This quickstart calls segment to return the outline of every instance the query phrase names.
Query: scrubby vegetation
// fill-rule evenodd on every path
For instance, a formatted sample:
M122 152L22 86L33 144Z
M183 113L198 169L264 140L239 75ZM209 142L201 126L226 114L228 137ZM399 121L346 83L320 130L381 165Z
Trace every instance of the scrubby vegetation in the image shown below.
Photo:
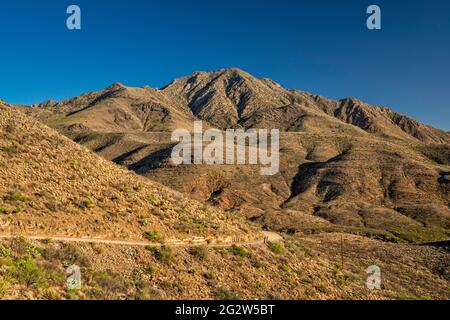
M100 157L39 122L10 106L1 106L0 114L0 215L8 220L3 233L13 234L27 229L27 233L72 236L89 236L116 239L162 241L162 237L181 239L196 236L216 236L243 235L241 227L245 222L226 215L224 212L190 199L165 187L152 182ZM186 221L186 228L175 228L181 221Z
M269 243L269 249L273 252L277 254L281 254L281 255L285 253L285 249L281 243L277 242L271 242L273 243Z
M230 249L230 251L233 255L241 257L248 257L249 255L248 251L244 248L239 246L233 245Z
M162 243L164 240L164 236L160 234L157 230L152 230L144 233L144 237L149 240L156 243Z
M160 247L147 247L147 249L153 253L156 259L164 263L169 264L173 261L173 256L172 249L168 246L162 246Z
M445 253L431 248L397 244L388 244L355 236L345 236L344 265L341 264L341 236L328 234L302 237L285 237L284 254L271 254L266 246L222 248L209 248L197 246L187 248L179 247L158 246L145 248L96 244L68 244L55 241L28 241L22 238L0 241L0 296L5 299L19 298L36 299L323 299L327 298L342 299L386 298L397 299L408 297L448 298L448 272L445 268ZM367 266L377 264L383 271L383 290L371 291L366 288ZM66 269L75 264L81 268L82 285L80 290L69 290L66 286Z
M192 256L201 261L205 260L206 259L208 254L208 250L206 246L193 246L188 249L188 251Z

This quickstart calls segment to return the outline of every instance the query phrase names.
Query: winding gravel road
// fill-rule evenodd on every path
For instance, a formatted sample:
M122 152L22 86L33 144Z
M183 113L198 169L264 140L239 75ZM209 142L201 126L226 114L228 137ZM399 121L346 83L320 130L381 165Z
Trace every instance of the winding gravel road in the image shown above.
M275 242L282 241L283 238L278 234L274 232L265 231L261 233L265 239L245 242L234 242L218 244L209 244L205 241L194 243L183 241L177 241L173 243L169 242L165 243L156 243L141 241L112 240L83 237L80 238L70 237L36 236L7 235L0 235L0 239L9 239L18 237L22 237L29 240L50 240L58 242L92 243L105 244L129 246L144 246L157 247L165 244L177 247L179 247L206 245L212 247L229 247L233 245L250 246L255 246L262 245L268 242Z

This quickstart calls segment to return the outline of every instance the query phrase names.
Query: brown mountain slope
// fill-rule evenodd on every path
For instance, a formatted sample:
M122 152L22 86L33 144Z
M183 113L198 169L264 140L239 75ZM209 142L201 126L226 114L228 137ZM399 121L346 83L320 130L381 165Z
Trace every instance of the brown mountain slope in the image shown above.
M35 114L42 120L56 128L79 132L90 130L100 132L112 132L135 131L143 132L150 131L168 131L178 128L187 128L194 119L190 111L177 105L158 90L147 87L139 88L127 88L118 82L101 91L90 93L60 102L45 102L35 106Z
M415 138L421 141L429 143L450 143L450 135L443 131L421 124L417 121L394 112L386 108L371 106L356 99L344 99L337 102L296 90L286 90L276 83L269 79L258 79L239 69L224 69L213 72L197 72L192 75L178 79L162 89L164 93L173 98L181 105L187 105L197 117L217 127L224 129L239 126L247 128L277 128L284 131L292 131L313 132L319 130L333 131L337 129L341 133L347 130L350 134L352 129L342 124L342 122L348 123L361 128L368 132L403 139ZM325 116L329 114L332 118Z
M324 98L316 97L316 99L322 107L325 112L345 122L352 124L361 128L368 132L382 135L382 136L407 139L415 138L426 143L450 143L450 136L444 131L428 126L408 117L395 112L387 108L378 106L372 106L357 99L349 98L334 102L327 101Z
M355 135L364 134L358 128L377 135L411 141L418 140L428 143L450 143L450 135L443 131L422 124L417 121L382 107L371 106L356 99L347 99L335 101L296 90L286 90L269 79L258 79L239 69L225 69L213 72L197 72L192 75L177 79L160 90L148 87L138 88L126 87L117 83L101 91L87 94L60 102L48 101L35 106L34 112L39 117L55 127L77 131L90 130L101 132L131 132L171 131L176 128L192 128L191 122L196 118L206 121L212 126L223 129L236 127L253 128L275 128L285 131L294 131L315 133L324 131Z
M257 79L238 69L226 69L213 72L198 72L175 81L160 90L126 88L117 84L100 92L72 99L56 105L52 103L22 110L39 118L108 159L125 166L140 174L227 210L237 212L270 228L293 232L306 229L326 229L333 225L355 228L357 232L374 233L384 238L423 241L447 238L449 230L449 180L450 146L447 133L430 127L385 108L370 106L356 99L331 100L299 91L284 89L269 79ZM192 129L194 119L199 118L216 127L275 128L281 129L280 172L272 177L261 177L257 166L172 166L170 159L171 149L170 132L175 122L166 122L146 111L138 114L133 107L136 103L150 99L157 94L162 104L170 105L170 109L188 116L179 121L180 127ZM133 127L124 118L112 120L110 114L118 112L118 101L126 106L136 120Z
M188 199L178 193L140 177L101 158L42 124L7 105L1 104L0 109L0 234L6 234L64 236L112 239L145 240L144 232L155 231L162 238L169 240L199 235L216 237L237 236L244 233L239 225L219 210Z
M397 141L385 141L377 138L298 133L282 133L280 145L280 172L273 176L260 176L259 166L227 166L195 165L173 166L170 157L172 145L169 133L155 135L149 134L93 135L79 136L79 141L106 158L121 164L142 175L172 187L203 201L207 201L226 210L235 211L272 229L296 231L327 228L331 226L329 222L341 226L354 227L365 233L379 233L380 237L394 239L399 238L411 241L429 241L447 238L450 220L449 203L449 168L438 164L421 151L424 146Z
M386 299L423 298L448 299L448 253L434 248L403 244L391 244L357 236L332 233L324 235L286 235L277 246L262 244L230 247L190 246L139 247L123 245L62 242L49 239L54 236L145 241L144 232L150 231L151 240L165 241L198 235L213 238L234 237L248 239L258 235L253 226L237 217L192 200L104 160L37 121L2 103L0 110L0 234L18 235L13 239L0 239L0 299L289 299ZM173 167L167 161L165 141L170 133L134 132L80 132L68 130L89 147L97 146L99 153L121 155L116 161L136 166L136 170L160 170L166 179L174 172L172 181L190 181L195 191L210 186L209 170L217 170L216 183L210 196L221 205L230 206L238 194L248 203L248 208L255 210L258 199L244 198L245 192L252 192L256 196L263 195L264 205L270 205L270 199L276 199L277 214L258 215L268 225L277 225L269 219L285 219L284 225L297 227L309 223L311 228L329 228L332 224L323 218L303 212L279 208L288 197L294 204L296 194L283 179L297 174L298 162L309 161L322 162L347 154L349 146L344 136L334 140L330 136L300 133L284 133L283 156L289 155L280 174L265 181L253 166L234 167L228 176L224 168L211 166L187 167ZM383 270L382 290L368 290L366 268L375 262ZM66 268L74 263L81 268L82 290L67 290L66 285ZM39 235L49 237L42 241L28 241L24 235ZM206 175L206 184L195 175L190 175L189 169ZM124 154L119 151L130 146L134 149ZM365 137L360 144L367 145L369 140ZM146 159L146 152L151 152L152 159ZM240 203L235 206L246 212ZM53 117L55 109L48 113Z

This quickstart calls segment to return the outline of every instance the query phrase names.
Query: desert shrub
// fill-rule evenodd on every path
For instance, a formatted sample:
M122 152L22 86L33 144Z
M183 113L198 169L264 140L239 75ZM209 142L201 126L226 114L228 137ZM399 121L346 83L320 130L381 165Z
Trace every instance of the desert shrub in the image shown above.
M258 269L262 267L263 265L264 264L260 261L255 259L251 261L251 263L253 267Z
M173 255L172 250L170 247L166 246L163 246L159 247L150 247L152 248L146 247L151 251L152 251L156 259L160 261L165 263L169 263L172 262L173 258Z
M208 280L213 280L215 279L215 275L212 271L208 271L204 273L203 272L203 277Z
M136 291L135 298L138 300L160 300L162 295L160 291L159 290L154 288L153 285L150 284L144 281L140 281L136 286Z
M269 244L269 249L274 253L279 254L283 254L285 253L285 249L282 245L281 243L277 242L273 242Z
M284 264L280 266L280 270L284 271L282 272L290 273L291 271L291 269L288 265Z
M34 286L37 287L43 287L46 283L46 273L43 267L35 262L35 260L28 258L22 259L24 258L20 258L14 261L14 266L12 272L12 274L15 280L22 284L24 284L28 287Z
M6 125L5 130L8 133L13 133L15 130L16 132L17 124L15 123L10 123Z
M8 194L4 196L4 200L6 201L15 202L24 202L28 201L28 198L20 193L21 192L9 192Z
M152 194L150 194L147 199L148 199L148 200L152 205L156 205L157 204L156 197Z
M9 207L1 205L0 206L0 214L4 214L6 215L20 213L22 210L23 209L22 206L18 205L17 205L13 207Z
M163 220L164 219L166 218L166 213L158 207L153 207L151 210L151 214L152 214Z
M40 257L42 254L44 250L41 248L35 246L28 242L25 238L21 237L16 237L10 244L10 248L13 252L19 256L26 256L34 258Z
M203 260L207 257L208 251L206 246L193 246L188 249L189 254L199 260Z
M9 290L10 286L10 285L9 281L8 281L1 276L0 277L0 297L4 297L8 290Z
M3 152L11 155L12 154L16 154L21 152L22 150L21 146L17 144L14 144L10 146L1 146L0 148L0 152Z
M196 219L194 222L195 226L199 229L201 230L206 228L207 227L206 222L202 219Z
M224 288L219 288L214 291L213 290L213 294L217 300L239 300L239 295L236 293Z
M48 209L53 212L63 211L64 206L62 205L58 202L54 200L50 200L50 201L44 203L44 204L46 207Z
M244 248L239 246L233 245L234 246L230 247L230 251L233 255L243 257L248 257L249 255L249 254Z
M10 256L12 252L10 248L3 246L5 245L0 244L0 257L8 257Z
M41 256L45 250L41 248L40 248L28 243L25 243L25 250L26 254L32 257L33 258L37 258Z
M0 206L0 214L4 214L7 215L20 213L23 209L23 207L19 205L17 205L13 207Z
M122 293L128 290L130 284L126 281L124 277L119 274L115 273L101 272L96 272L93 276L93 281L102 288L104 292L109 293L120 292Z
M143 217L140 217L138 221L139 224L143 227L149 226L148 225L149 223L147 218Z
M146 273L152 276L156 274L158 270L157 269L155 266L150 266L146 269Z
M52 243L54 241L50 238L45 239L41 240L42 243L47 244L47 245Z
M45 300L51 301L56 300L61 300L61 298L59 294L55 291L50 289L46 289L42 295L42 299Z
M92 199L90 198L85 198L87 199L83 199L79 202L78 206L83 209L89 209L94 207L94 204Z
M153 242L155 242L160 243L164 241L164 236L160 234L159 233L157 230L152 230L144 233L143 236L147 239Z
M176 230L182 233L189 233L191 230L191 225L187 223L181 222L174 224L173 227Z
M65 268L75 264L81 267L90 267L90 261L74 244L66 243L60 248L53 246L47 247L42 253L42 257L47 260L57 262L61 262Z

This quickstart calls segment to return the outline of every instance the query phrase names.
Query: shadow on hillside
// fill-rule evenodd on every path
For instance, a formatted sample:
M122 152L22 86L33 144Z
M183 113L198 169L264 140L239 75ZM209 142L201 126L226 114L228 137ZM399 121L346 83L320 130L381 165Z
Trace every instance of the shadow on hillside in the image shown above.
M134 154L139 152L145 148L147 146L145 145L141 146L140 146L115 158L112 160L114 163L121 164L128 158Z
M173 147L177 144L171 144L162 149L156 151L151 153L135 163L129 166L129 169L139 174L144 174L149 171L158 168L166 166L170 160Z

